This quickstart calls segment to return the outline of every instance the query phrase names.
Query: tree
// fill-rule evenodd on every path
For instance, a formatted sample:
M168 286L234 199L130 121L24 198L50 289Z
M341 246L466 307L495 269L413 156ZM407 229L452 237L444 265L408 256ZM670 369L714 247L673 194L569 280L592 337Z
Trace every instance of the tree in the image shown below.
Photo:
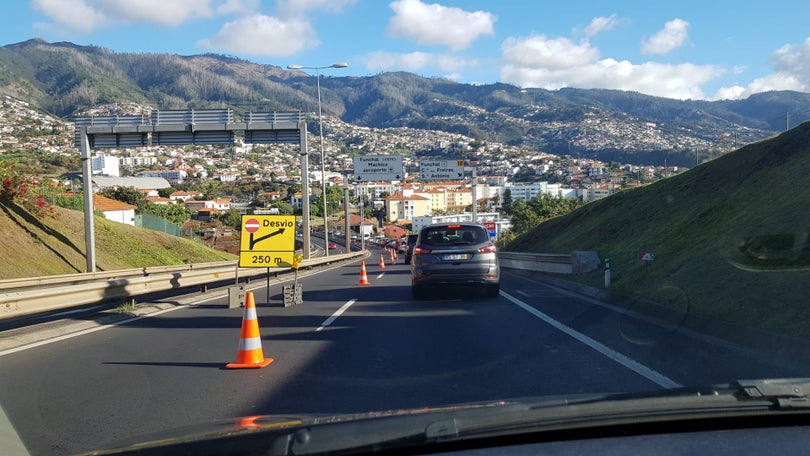
M178 190L172 187L166 187L168 188L159 189L157 194L161 197L166 198L170 198L171 194L177 191Z
M503 195L501 204L502 212L507 215L511 215L513 210L513 200L510 187L503 190Z
M279 214L284 215L293 215L295 211L292 205L286 202L280 201L276 201L272 203L267 207L273 208L277 208L279 210Z
M343 200L343 189L336 186L327 186L327 192L328 213L333 213ZM313 199L313 202L310 206L311 215L318 217L318 216L323 217L323 199L321 194Z
M131 186L127 187L120 187L102 190L100 194L109 198L129 204L138 206L142 206L143 195L134 187Z
M537 195L533 198L528 203L532 210L543 220L566 214L574 210L582 204L580 200L575 198L565 198L559 195L553 196L547 193Z
M138 211L145 214L149 214L166 219L176 225L181 225L189 219L192 213L186 209L182 205L174 204L157 204L149 202L144 202Z
M512 230L519 234L524 233L532 229L543 221L524 200L517 200L512 206L512 213L511 220Z
M219 218L221 223L225 226L229 226L237 228L241 228L241 214L239 211L231 209L224 213L219 215L221 216Z

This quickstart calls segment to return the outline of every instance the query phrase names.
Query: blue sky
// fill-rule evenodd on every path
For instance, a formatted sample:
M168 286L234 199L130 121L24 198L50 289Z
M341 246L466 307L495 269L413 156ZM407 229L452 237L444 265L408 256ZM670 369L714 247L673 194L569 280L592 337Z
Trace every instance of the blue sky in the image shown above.
M448 78L465 83L485 84L503 82L522 87L539 87L553 90L565 87L621 89L676 99L737 99L768 90L810 91L810 2L789 0L762 4L722 0L662 2L648 1L514 0L274 0L13 0L4 3L4 14L0 21L0 46L38 37L50 42L69 41L76 44L100 46L118 52L169 53L188 55L212 52L283 67L292 64L323 66L346 61L348 68L322 70L324 76L366 76L388 71L409 71L423 76Z

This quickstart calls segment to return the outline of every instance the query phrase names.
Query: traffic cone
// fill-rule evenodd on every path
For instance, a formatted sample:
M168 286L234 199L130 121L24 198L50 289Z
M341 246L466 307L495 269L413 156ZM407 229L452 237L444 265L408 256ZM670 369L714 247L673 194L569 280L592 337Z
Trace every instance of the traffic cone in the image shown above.
M253 292L247 292L245 299L245 308L242 322L240 338L238 348L237 358L235 362L227 364L226 368L232 369L239 368L259 368L264 367L273 362L273 358L264 358L261 341Z
M368 280L365 263L365 261L361 261L361 268L360 279L358 285L370 285L370 283Z
M385 265L383 253L381 251L380 255L379 266L380 269L384 269L386 268Z
M389 248L390 260L393 265L395 262L394 254L394 250Z

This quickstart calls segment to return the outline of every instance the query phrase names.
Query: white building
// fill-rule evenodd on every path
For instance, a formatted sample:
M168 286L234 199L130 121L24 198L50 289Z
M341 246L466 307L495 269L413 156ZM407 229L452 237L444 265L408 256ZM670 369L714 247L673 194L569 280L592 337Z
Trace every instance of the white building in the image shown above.
M107 156L103 154L99 154L91 158L92 168L92 174L98 174L108 176L113 176L115 177L120 176L119 163L119 158L112 156Z
M434 223L439 223L470 222L472 219L472 214L468 212L464 213L443 215L429 215L412 218L412 231L417 232L422 228ZM479 212L475 214L477 223L490 222L494 222L497 224L501 224L509 221L502 221L498 212L484 213Z
M499 189L499 197L502 204L503 200L503 193L506 189L510 189L512 201L519 200L528 201L541 194L548 194L555 197L572 198L576 198L580 196L576 189L563 187L560 183L549 183L545 181L540 182L511 184L507 184L503 187Z

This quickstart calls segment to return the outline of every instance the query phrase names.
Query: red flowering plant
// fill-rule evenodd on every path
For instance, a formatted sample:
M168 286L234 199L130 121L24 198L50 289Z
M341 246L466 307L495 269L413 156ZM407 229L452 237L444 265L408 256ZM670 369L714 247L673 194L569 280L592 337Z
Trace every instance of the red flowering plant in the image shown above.
M46 200L45 187L41 184L39 175L30 167L23 167L14 162L0 161L0 180L3 184L0 188L0 203L14 203L24 208L39 217L43 217L47 215L56 215L53 206Z

